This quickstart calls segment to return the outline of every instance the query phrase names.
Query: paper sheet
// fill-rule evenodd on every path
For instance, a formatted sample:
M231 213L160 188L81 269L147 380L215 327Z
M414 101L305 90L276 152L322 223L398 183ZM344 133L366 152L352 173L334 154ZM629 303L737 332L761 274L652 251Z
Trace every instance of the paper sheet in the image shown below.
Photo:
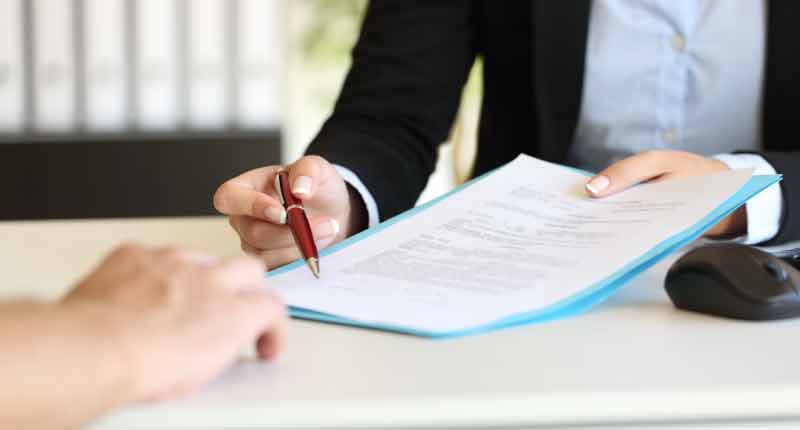
M671 236L685 230L730 198L750 179L753 170L736 170L711 175L642 185L606 199L589 199L583 190L586 176L566 168L521 155L518 159L429 208L321 259L322 280L315 280L307 269L299 267L270 278L268 282L280 291L289 305L374 325L399 326L423 332L450 332L485 325L519 313L541 310L570 297L604 279Z

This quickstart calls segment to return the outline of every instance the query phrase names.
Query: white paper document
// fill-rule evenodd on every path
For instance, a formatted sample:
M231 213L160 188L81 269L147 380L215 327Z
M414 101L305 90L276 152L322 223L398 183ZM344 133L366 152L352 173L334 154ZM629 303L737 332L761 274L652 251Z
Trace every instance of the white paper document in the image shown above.
M704 176L642 185L604 199L588 199L584 190L586 175L523 155L513 162L430 207L321 258L321 279L316 280L304 266L268 278L268 283L277 288L291 306L377 326L404 327L423 332L448 332L479 327L519 313L546 309L609 277L666 239L689 228L725 202L751 178L752 170L737 170Z

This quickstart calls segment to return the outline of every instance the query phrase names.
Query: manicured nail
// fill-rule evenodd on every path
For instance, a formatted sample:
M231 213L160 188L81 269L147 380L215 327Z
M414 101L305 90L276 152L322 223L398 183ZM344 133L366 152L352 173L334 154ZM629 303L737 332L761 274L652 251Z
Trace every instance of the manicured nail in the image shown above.
M314 241L318 249L322 249L328 246L334 242L335 236L329 236L329 237Z
M585 186L593 195L599 195L602 191L606 189L610 183L609 179L605 176L596 176L589 181Z
M333 231L333 235L337 235L338 234L340 230L340 226L337 220L333 219L330 219L329 222Z
M281 224L285 224L287 215L285 209L272 206L265 209L265 214L266 218L275 223Z
M319 224L314 227L313 232L314 236L318 238L334 237L338 234L340 230L340 226L338 222L334 219L330 219L328 222L324 222Z
M292 193L298 195L309 195L311 191L312 181L311 177L305 176L299 176L294 181L292 189Z

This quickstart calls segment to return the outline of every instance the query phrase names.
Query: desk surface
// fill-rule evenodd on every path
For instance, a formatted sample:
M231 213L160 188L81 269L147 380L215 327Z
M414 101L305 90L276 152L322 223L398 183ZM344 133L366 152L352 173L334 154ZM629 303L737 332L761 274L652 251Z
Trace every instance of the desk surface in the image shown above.
M311 322L292 321L285 353L274 363L243 362L206 389L179 401L122 410L101 419L94 425L102 429L356 427L542 427L575 428L590 425L693 428L737 427L740 420L760 428L796 428L800 420L800 321L749 323L710 318L673 309L661 287L664 263L639 277L607 302L584 315L565 320L453 340L432 340ZM222 218L0 223L0 257L5 277L0 298L23 295L51 299L59 296L117 242L129 239L151 244L175 243L201 248L221 256L238 253L238 242Z

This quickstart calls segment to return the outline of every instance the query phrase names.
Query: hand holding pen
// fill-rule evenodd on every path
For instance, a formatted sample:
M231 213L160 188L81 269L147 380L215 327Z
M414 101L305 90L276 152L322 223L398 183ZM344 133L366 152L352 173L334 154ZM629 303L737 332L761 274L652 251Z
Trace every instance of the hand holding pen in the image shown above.
M286 212L286 222L289 227L295 242L303 259L307 264L312 273L316 278L320 278L320 271L318 251L314 239L302 201L294 195L289 185L289 175L287 171L281 170L276 175L274 182L276 193Z
M366 211L359 195L348 187L335 168L323 158L315 156L306 156L287 166L268 166L249 171L224 183L215 193L214 204L216 209L229 217L230 224L240 236L242 249L249 254L259 257L271 269L298 259L302 257L290 230L287 225L288 213L280 201L274 182L279 171L286 171L291 194L302 202L316 246L322 249L360 231L366 226Z

